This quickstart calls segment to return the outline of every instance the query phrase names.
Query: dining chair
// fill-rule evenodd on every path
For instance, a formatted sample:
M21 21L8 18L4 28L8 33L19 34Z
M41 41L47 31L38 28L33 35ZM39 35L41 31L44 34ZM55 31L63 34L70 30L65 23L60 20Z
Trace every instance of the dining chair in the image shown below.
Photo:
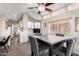
M56 36L64 37L64 34L56 34Z
M75 36L74 38L72 38L68 40L67 40L66 44L67 42L67 46L65 48L64 46L60 46L53 48L52 53L53 55L60 56L71 56L73 52L75 44L75 43L77 39ZM61 44L64 43L66 42L61 42Z
M74 49L77 39L75 36L74 38L70 38L72 39L68 42L68 48L67 49L66 56L71 56L74 50Z
M7 53L8 52L7 47L8 46L6 46L10 38L10 34L7 38L8 39L4 39L4 41L0 41L0 45L1 53L4 49L6 52Z
M46 56L48 53L49 49L45 46L44 45L40 46L39 45L36 38L29 36L30 41L31 45L31 55L34 56Z

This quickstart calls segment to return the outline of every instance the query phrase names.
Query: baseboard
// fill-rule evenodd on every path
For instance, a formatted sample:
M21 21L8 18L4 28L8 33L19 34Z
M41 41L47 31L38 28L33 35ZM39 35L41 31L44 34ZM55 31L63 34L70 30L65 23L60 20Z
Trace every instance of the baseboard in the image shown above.
M19 44L25 44L29 43L29 41L27 42L23 42Z

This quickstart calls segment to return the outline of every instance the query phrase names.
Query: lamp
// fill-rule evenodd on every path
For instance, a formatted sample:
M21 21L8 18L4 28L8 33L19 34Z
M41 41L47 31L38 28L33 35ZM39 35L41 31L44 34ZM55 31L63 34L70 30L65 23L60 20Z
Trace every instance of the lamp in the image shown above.
M45 9L45 5L39 5L38 10L40 11L44 11Z

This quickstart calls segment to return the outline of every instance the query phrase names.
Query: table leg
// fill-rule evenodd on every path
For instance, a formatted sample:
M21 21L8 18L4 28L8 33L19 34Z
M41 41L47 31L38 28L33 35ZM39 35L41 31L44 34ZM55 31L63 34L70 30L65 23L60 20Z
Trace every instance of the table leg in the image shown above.
M31 53L31 56L34 56L33 50Z
M52 56L52 45L49 45L49 56Z

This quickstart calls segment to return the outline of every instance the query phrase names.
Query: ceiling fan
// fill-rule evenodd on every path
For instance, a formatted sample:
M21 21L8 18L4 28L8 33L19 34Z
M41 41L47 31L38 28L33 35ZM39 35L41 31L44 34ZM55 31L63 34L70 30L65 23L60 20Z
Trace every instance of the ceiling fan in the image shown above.
M52 10L47 7L51 5L55 3L36 3L39 5L36 7L30 7L27 9L33 9L37 8L38 10L38 14L42 13L40 12L45 10L47 10L45 11L52 12Z

